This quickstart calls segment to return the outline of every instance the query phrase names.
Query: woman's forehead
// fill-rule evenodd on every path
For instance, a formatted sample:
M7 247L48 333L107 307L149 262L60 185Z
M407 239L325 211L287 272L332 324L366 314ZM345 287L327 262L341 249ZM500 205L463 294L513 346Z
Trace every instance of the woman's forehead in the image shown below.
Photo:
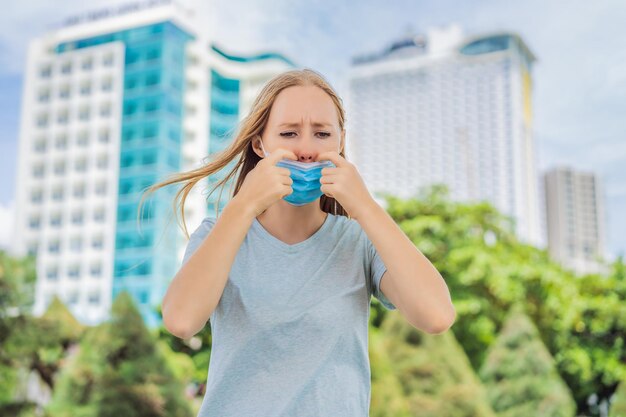
M273 104L270 114L269 123L278 126L286 125L289 127L296 127L304 125L311 125L315 127L327 127L336 125L338 122L337 112L334 103L330 97L322 91L321 95L289 95L282 97L278 97Z

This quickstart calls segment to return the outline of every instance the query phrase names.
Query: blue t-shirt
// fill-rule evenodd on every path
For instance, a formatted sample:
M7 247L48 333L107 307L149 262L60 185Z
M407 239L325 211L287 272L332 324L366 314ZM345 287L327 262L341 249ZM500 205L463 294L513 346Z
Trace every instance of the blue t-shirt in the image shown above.
M386 268L373 245L357 221L344 216L328 214L322 226L310 238L295 244L288 244L271 235L255 218L235 257L220 301L210 317L212 345L206 391L198 417L288 417L325 416L364 417L369 415L371 383L371 376L368 352L368 323L372 293L389 310L397 309L380 290L380 281ZM183 265L207 236L217 219L208 216L191 235L183 260Z

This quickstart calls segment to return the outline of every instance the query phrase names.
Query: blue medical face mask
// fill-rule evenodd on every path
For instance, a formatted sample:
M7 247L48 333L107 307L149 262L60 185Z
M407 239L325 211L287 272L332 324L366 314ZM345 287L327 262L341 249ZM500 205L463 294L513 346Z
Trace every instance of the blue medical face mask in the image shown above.
M331 161L323 161L306 163L284 158L277 162L276 166L284 167L290 169L290 176L293 181L292 187L293 192L282 199L295 206L301 206L309 203L322 196L320 179L322 175L321 172L324 167L336 167ZM262 142L259 142L266 158L269 154L264 150Z

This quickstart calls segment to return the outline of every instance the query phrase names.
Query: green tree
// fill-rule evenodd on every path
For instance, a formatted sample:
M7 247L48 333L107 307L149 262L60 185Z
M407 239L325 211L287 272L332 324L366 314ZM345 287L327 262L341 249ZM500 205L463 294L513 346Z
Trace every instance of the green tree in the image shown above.
M558 344L564 348L560 351L562 367L565 371L566 381L573 391L578 391L585 398L593 394L598 395L598 402L608 401L615 391L619 382L626 377L626 279L624 275L624 263L619 257L612 266L609 276L594 274L584 275L575 281L581 297L576 313L574 325Z
M54 376L61 365L66 349L80 338L83 328L60 301L56 297L41 317L33 317L31 313L34 297L34 284L36 279L35 260L32 256L21 258L14 258L0 251L0 376L0 415L27 416L40 411L38 406L27 397L27 376L34 372L50 391L54 388Z
M80 344L79 351L61 374L58 389L48 409L53 416L64 417L96 416L101 417L165 417L186 417L191 415L191 409L185 400L183 386L175 377L166 360L162 355L157 342L146 327L130 295L123 291L115 300L112 307L110 320L90 330Z
M5 251L0 251L0 415L10 415L19 416L32 410L36 405L26 400L16 400L16 392L19 388L19 374L20 368L28 368L28 362L23 356L20 345L15 339L21 329L25 328L30 320L28 314L32 307L34 299L34 283L36 279L34 257L18 258L11 257Z
M372 378L372 416L410 416L417 415L425 417L496 417L488 403L484 387L472 368L467 357L451 331L435 335L425 334L409 325L398 312L390 312L386 316L379 330L374 330L371 344Z
M580 278L550 259L547 252L518 241L513 232L515 223L512 219L501 214L488 202L466 203L450 201L447 186L424 187L414 198L404 200L387 195L387 210L401 228L444 277L451 293L457 314L456 322L452 330L466 352L474 369L478 370L484 362L489 347L493 344L511 306L520 302L538 329L540 337L554 358L559 373L571 390L577 403L579 414L597 415L587 403L588 396L595 394L606 401L613 392L621 375L626 374L626 353L623 336L626 332L626 295L623 263L618 259L613 268L614 272L610 276L588 275ZM379 310L378 315L389 314Z
M609 411L609 417L626 417L626 379L620 383L618 388L615 393L615 395L612 399L611 405Z
M161 342L166 345L171 353L171 359L181 361L183 357L190 358L195 368L190 373L181 371L180 379L197 384L203 384L207 381L212 341L212 336L210 322L207 322L206 326L190 339L185 340L171 334L163 325L161 319L161 325L156 328L156 335ZM162 319L162 310L160 305L156 312Z
M541 340L535 326L524 312L520 304L512 308L498 337L487 353L487 357L479 373L487 388L489 400L493 408L500 417L525 417L531 415L537 417L574 417L576 405L568 388L556 370L553 358Z

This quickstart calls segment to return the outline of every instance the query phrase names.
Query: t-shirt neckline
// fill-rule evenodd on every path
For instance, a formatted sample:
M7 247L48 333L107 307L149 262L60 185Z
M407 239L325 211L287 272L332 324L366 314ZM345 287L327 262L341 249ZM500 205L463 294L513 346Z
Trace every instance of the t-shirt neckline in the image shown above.
M257 231L266 241L279 249L290 252L299 251L313 244L322 237L326 230L330 228L335 216L328 212L325 221L313 234L303 241L293 244L289 244L277 238L267 231L258 220L255 216L253 223L253 229Z

